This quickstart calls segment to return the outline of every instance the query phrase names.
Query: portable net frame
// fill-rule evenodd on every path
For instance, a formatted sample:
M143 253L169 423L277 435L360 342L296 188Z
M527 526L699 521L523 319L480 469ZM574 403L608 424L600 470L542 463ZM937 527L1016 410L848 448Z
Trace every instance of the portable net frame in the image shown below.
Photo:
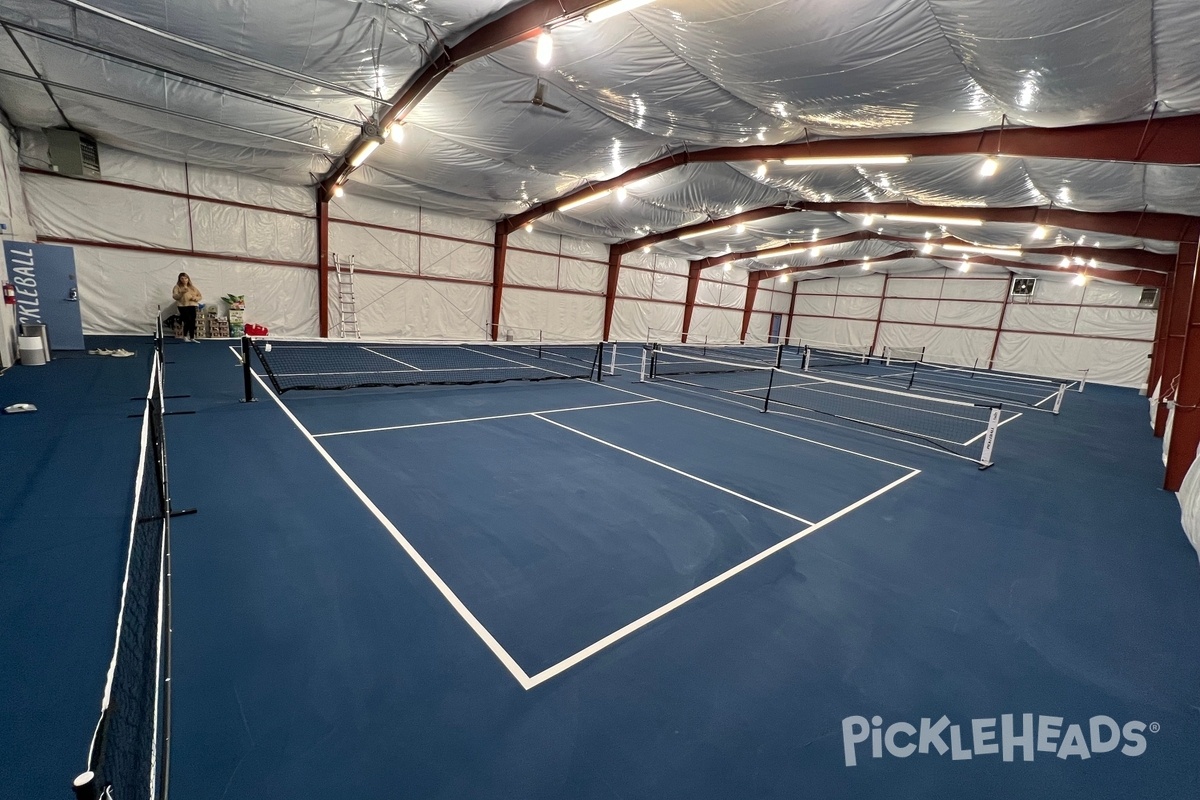
M956 366L933 363L924 360L924 348L885 348L884 364L893 370L877 376L876 380L907 388L926 387L957 398L998 401L1030 410L1059 414L1067 390L1073 388L1081 390L1083 383L1001 372L975 366Z
M804 360L803 367L805 371L831 367L843 367L870 364L870 346L818 346L805 344L802 350Z
M170 525L171 509L165 441L162 343L160 326L151 363L151 374L142 417L140 450L113 654L109 664L99 719L88 751L88 769L74 780L73 789L80 800L109 797L125 800L158 800L166 795L170 765Z
M710 359L709 363L714 371L720 371L723 364L741 364L778 367L782 362L786 347L782 344L679 344L657 343L652 345L653 359L660 375L687 374L698 368L699 360Z
M693 389L717 392L762 411L788 414L798 410L854 423L891 438L939 451L976 463L981 469L990 466L1001 416L1001 405L950 400L906 391L831 379L809 373L793 372L776 366L713 359L677 352L654 350L649 360L647 379Z
M337 390L372 387L401 387L431 385L461 385L565 379L601 380L603 352L602 343L425 342L261 339L243 339L243 362L249 396L251 369L250 351L256 353L276 393L297 390Z

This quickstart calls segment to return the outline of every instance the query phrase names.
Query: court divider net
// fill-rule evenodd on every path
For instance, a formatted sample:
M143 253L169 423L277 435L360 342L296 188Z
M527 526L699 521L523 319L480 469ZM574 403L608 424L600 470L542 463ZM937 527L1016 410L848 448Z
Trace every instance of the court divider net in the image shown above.
M435 385L459 385L564 379L602 380L603 346L600 342L567 343L469 342L443 342L269 339L244 339L244 350L255 352L277 393L295 390L338 390L354 388ZM251 368L250 358L243 359L247 373Z
M655 347L648 365L648 378L685 387L718 392L763 411L805 416L794 412L808 412L865 426L888 436L969 460L984 468L991 466L996 435L1001 416L1001 404L950 400L907 391L832 379L758 363L713 359Z

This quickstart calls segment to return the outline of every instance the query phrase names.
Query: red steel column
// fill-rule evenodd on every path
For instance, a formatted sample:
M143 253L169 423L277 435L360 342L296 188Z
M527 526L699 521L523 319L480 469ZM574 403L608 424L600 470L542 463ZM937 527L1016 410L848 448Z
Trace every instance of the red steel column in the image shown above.
M985 369L993 369L998 348L999 340L1004 329L1004 324L1006 317L1007 311L1011 303L1011 276L1009 277L1010 283L1006 288L1006 292L992 347L988 362L985 366Z
M617 291L623 251L614 245L609 245L608 276L603 323L603 338L605 342L609 341Z
M884 282L881 292L879 309L877 315L875 329L871 345L870 354L875 354L878 341L881 324L884 303L887 297L887 290L890 274L884 272Z
M496 341L498 337L507 250L507 234L502 232L497 225L495 237L493 256L492 309L490 324L490 337L492 341Z
M798 285L798 281L792 280L792 289L784 340L784 344L790 344L792 330L794 317L794 308Z
M1181 288L1185 274L1188 281L1187 302L1182 325L1177 328L1174 314L1171 320L1171 328L1180 330L1178 373L1178 390L1175 396L1174 416L1168 449L1164 488L1170 491L1178 491L1187 472L1196 456L1197 446L1200 442L1200 273L1200 250L1196 243L1181 243L1179 261L1176 268L1177 287ZM1172 333L1172 344L1176 336Z
M756 278L753 273L748 273L745 304L743 314L740 332L739 342L744 345L754 310L754 304L761 279Z
M1156 323L1156 331L1151 356L1151 364L1147 380L1147 396L1153 396L1156 387L1163 381L1168 343L1169 326L1173 301L1175 279L1174 274L1167 276L1167 284L1161 291ZM1157 409L1153 423L1154 435L1160 439L1164 434L1167 415L1166 409L1161 406Z
M318 230L318 310L319 336L328 337L329 327L329 217L328 201L323 197L324 193L322 187L316 187L319 199L317 204Z
M693 265L689 271L682 328L681 342L686 343L688 339L702 269Z
M1162 356L1161 378L1163 395L1168 395L1174 383L1180 378L1182 365L1184 344L1188 333L1188 318L1191 305L1194 276L1193 266L1197 256L1197 243L1180 243L1175 271L1172 278L1165 344ZM1165 403L1160 405L1155 421L1155 436L1164 436L1169 409Z

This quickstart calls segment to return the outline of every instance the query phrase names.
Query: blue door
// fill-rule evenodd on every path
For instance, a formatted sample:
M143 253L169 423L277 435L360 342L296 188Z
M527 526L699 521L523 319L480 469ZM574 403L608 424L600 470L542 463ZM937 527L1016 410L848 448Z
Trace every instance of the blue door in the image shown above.
M780 336L782 324L782 314L772 314L770 324L768 343L778 343L780 340Z
M46 324L52 350L81 350L85 348L80 313L73 248L69 247L6 241L4 247L9 282L15 285L17 303L15 309L18 324Z

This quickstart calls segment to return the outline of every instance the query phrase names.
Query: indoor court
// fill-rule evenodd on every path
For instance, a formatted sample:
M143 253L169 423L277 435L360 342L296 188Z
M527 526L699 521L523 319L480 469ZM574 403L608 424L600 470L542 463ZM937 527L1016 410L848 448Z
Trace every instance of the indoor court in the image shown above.
M34 800L258 800L284 798L447 800L1113 800L1200 798L1200 60L1200 12L1178 3L1068 2L645 0L392 1L4 0L0 9L0 454L0 796Z

